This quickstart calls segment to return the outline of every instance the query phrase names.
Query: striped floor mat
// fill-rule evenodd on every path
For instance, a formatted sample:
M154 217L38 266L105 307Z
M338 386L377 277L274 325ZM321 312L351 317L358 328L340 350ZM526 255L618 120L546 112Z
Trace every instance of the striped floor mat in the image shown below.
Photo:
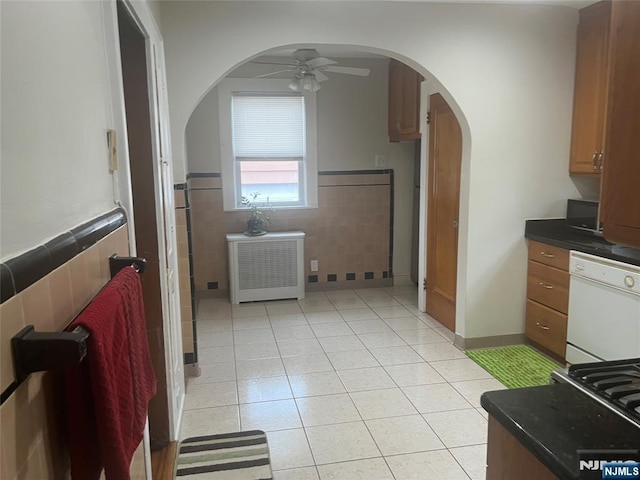
M249 431L187 438L180 443L178 454L176 470L176 478L184 477L189 480L272 480L272 476L266 434L261 430Z

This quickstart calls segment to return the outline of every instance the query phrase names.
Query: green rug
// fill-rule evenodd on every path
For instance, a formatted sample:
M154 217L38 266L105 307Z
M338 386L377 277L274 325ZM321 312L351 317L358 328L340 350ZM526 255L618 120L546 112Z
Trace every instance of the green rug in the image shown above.
M489 349L471 350L465 352L469 357L506 386L510 388L516 388L545 385L549 383L551 372L563 367L526 345L516 345Z

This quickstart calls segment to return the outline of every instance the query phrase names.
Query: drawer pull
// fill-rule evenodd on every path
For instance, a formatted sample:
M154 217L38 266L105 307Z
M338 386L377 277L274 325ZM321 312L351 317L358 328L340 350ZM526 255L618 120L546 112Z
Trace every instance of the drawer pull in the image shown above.
M538 322L536 322L536 325L541 329L546 331L550 330L550 327L543 325L542 325Z
M539 286L546 289L554 289L554 285L548 284L543 282L539 282Z
M555 258L555 255L554 254L550 254L546 253L543 251L540 252L542 256L549 258Z

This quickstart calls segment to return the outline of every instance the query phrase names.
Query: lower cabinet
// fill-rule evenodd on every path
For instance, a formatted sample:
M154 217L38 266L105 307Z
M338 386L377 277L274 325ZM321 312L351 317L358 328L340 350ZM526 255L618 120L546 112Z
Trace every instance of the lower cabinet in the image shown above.
M567 315L559 312L537 302L528 299L526 307L525 336L532 341L550 351L554 353L558 356L564 358L566 349L567 325Z
M530 240L529 247L525 333L526 337L535 344L559 359L564 359L566 350L567 322L569 291L569 251L561 248Z
M507 479L530 480L554 480L558 478L532 454L492 416L489 416L488 427L487 464L486 480L503 480Z

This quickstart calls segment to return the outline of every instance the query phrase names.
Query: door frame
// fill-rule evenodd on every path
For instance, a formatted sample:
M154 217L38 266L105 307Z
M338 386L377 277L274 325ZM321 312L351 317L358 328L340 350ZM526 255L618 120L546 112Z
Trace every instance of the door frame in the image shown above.
M179 291L177 274L173 276L173 285L169 285L166 273L170 267L177 273L178 263L175 248L167 259L165 235L173 235L173 244L177 244L175 236L175 209L173 203L173 191L168 196L170 203L164 207L169 211L167 223L163 214L161 162L168 162L167 173L173 186L168 105L167 97L156 99L156 81L157 67L153 59L158 58L159 68L164 68L164 47L159 29L147 3L130 0L122 0L123 5L146 39L147 81L150 94L149 109L152 123L151 128L152 141L155 203L159 256L165 354L165 370L169 410L170 441L178 441L184 403L184 377L175 380L171 361L177 350L182 360L182 340L170 334L175 322L180 328L180 317L176 308L170 309L169 295L171 291ZM113 175L114 202L125 209L128 219L130 252L136 255L135 223L129 161L124 93L120 55L117 3L113 0L103 2L103 32L106 41L107 73L111 99L113 128L117 131L118 169ZM151 479L151 470L147 430L145 434L145 455L147 463L147 477ZM161 158L160 136L156 124L163 130L165 158ZM175 401L174 380L182 384L182 395Z

